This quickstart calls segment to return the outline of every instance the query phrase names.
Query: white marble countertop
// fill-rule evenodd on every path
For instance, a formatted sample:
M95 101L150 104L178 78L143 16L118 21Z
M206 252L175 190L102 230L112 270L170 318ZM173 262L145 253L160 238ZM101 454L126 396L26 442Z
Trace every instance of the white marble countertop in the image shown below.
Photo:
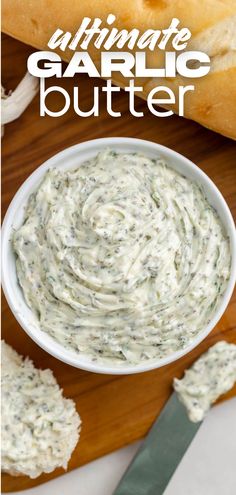
M236 398L213 408L203 423L166 489L163 495L236 495ZM63 476L38 487L25 491L18 492L18 495L94 495L112 495L112 494L127 466L136 452L140 441L127 447L94 461Z

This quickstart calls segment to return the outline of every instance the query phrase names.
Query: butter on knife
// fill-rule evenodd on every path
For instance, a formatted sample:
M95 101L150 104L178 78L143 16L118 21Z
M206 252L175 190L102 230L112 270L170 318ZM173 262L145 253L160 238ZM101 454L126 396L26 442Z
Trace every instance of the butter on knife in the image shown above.
M236 345L221 341L214 345L193 364L192 368L186 371L182 380L174 379L174 387L176 392L172 394L151 429L120 482L113 495L162 495L172 476L198 430L205 415L214 401L233 386L236 381Z

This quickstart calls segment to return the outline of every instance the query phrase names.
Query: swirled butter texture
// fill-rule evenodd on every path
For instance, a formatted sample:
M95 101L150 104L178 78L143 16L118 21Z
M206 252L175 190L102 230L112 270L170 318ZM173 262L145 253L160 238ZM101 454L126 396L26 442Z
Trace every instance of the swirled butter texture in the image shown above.
M105 150L73 170L49 169L36 192L31 195L26 210L24 223L14 235L13 240L14 249L17 256L17 274L27 303L38 316L41 328L62 345L99 362L109 361L118 365L137 363L146 360L161 358L187 346L209 321L217 309L225 290L230 271L230 250L229 241L218 216L207 200L201 187L175 171L160 157L153 159L135 153L119 154L110 150Z

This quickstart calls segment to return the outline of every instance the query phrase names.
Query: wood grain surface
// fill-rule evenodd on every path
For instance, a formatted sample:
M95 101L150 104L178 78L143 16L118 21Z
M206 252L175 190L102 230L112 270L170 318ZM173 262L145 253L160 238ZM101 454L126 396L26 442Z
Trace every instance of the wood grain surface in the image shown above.
M2 146L2 209L3 215L17 190L26 178L45 160L66 147L90 139L111 136L128 136L150 140L167 146L181 153L191 159L209 175L223 194L236 218L236 143L203 128L197 124L175 116L161 119L150 114L146 109L146 104L140 99L136 99L136 108L145 112L145 118L132 118L127 109L127 95L122 92L116 95L114 109L122 112L122 118L110 118L105 111L105 100L101 97L100 117L79 118L71 111L61 118L39 117L39 100L37 96L20 119L6 126ZM174 376L180 377L185 369L204 351L217 340L224 339L236 343L236 299L234 295L223 317L209 336L193 351L183 358L172 364L150 372L128 376L115 376L94 374L73 368L56 360L41 349L26 335L13 316L4 298L2 306L2 337L21 354L30 356L37 367L52 369L59 383L63 387L65 396L74 399L83 422L81 438L72 456L69 466L70 470L143 437L160 411L171 392L171 384ZM13 89L25 73L27 56L34 50L18 42L3 35L3 52L2 71L3 83L7 90ZM50 474L41 476L35 480L25 477L13 477L3 474L3 492L20 490L37 485L62 474L64 470L60 469ZM86 76L80 77L79 82L84 111L91 108L92 84L103 86L101 80L92 82ZM52 109L59 109L60 100L49 98L48 103ZM71 94L74 81L64 79L64 86ZM222 399L236 395L236 387Z

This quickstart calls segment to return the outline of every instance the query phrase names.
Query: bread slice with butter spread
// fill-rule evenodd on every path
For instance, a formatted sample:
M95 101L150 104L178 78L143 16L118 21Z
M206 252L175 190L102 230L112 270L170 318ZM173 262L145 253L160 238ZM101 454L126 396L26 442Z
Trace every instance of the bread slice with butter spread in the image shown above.
M35 478L44 472L48 473L59 467L65 468L78 441L81 422L73 401L64 397L50 369L44 370L36 369L33 364L28 358L24 360L19 354L2 340L2 440L1 447L2 471L16 476L21 475L27 475L31 478Z

